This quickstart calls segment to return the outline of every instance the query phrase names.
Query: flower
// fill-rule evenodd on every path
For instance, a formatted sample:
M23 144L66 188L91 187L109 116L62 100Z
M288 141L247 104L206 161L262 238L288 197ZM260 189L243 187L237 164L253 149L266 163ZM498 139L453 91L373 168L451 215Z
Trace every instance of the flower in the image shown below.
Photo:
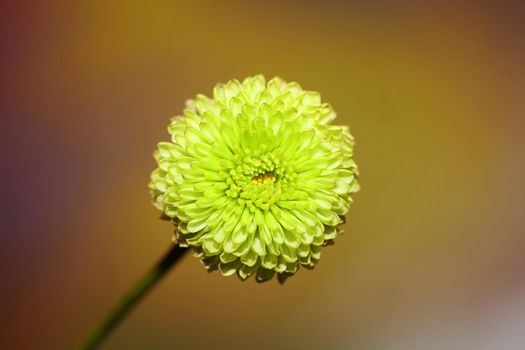
M194 247L208 270L217 268L225 275L237 274L243 280L253 274L259 282L267 280L277 273L280 281L296 272L300 265L311 269L320 259L321 247L332 242L339 232L338 226L342 223L352 201L351 194L360 189L356 180L358 169L352 158L354 141L347 126L331 125L336 115L329 104L322 102L317 92L303 90L297 83L288 83L277 77L266 82L262 75L247 78L241 83L236 80L217 85L213 91L213 99L199 94L195 99L187 101L183 116L174 117L168 128L172 142L160 142L154 154L158 167L153 171L149 186L156 206L177 225L175 239L181 245Z

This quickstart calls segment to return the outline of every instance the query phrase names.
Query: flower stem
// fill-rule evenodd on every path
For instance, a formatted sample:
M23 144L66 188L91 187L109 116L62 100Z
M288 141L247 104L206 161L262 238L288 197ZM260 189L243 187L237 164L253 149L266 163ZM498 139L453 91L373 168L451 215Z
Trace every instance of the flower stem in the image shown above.
M108 315L85 341L79 349L86 350L97 349L99 345L103 342L116 327L119 323L133 308L162 278L170 269L184 254L188 249L174 244L162 258L151 268L111 311Z

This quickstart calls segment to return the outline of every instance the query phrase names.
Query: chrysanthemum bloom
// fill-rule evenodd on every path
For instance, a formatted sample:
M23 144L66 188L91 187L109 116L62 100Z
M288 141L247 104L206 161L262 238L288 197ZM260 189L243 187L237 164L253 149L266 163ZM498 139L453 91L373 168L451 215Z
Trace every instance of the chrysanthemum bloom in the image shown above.
M200 95L188 102L183 116L174 117L168 128L172 142L160 142L154 155L159 167L152 172L150 187L156 206L177 225L175 238L181 246L193 246L208 269L219 268L223 275L237 274L242 280L255 273L258 281L266 281L277 273L281 280L297 271L300 264L311 269L319 260L322 247L334 239L352 200L350 195L360 189L356 180L357 167L352 158L354 141L346 126L332 125L335 114L330 105L322 102L317 92L305 91L296 83L288 83L276 77L267 83L262 75L245 79L242 83L236 80L214 87L213 98Z

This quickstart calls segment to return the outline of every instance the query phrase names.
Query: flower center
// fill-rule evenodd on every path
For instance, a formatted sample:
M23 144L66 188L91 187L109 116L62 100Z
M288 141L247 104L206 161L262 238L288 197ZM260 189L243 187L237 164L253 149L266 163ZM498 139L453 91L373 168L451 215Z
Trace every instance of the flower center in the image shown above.
M278 157L271 153L261 154L251 153L242 157L237 156L235 160L236 166L229 169L226 184L229 187L224 191L228 197L239 200L242 205L246 205L253 211L257 208L267 210L276 202L286 196L291 189L291 185L294 181L293 172L290 167L283 167Z
M252 178L251 180L252 184L259 185L263 184L272 183L276 181L276 176L272 173L274 172L267 172L269 171L262 173L253 177Z

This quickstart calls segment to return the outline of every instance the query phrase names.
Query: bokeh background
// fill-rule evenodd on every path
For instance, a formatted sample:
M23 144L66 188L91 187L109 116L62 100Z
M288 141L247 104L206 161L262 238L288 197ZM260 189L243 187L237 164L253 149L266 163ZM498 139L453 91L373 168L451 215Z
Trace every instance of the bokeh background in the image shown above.
M325 251L315 271L303 270L285 284L245 282L206 272L197 259L187 256L111 336L105 349L434 349L523 349L525 342L525 7L523 1L266 1L262 2L196 1L50 1L2 2L0 13L2 49L0 54L2 189L0 261L0 349L73 349L118 299L169 246L173 229L151 205L146 185L155 165L151 154L158 141L167 139L168 118L181 112L185 100L200 92L209 94L214 84L259 73L299 82L304 88L318 90L339 114L338 122L350 125L357 141L356 159L360 167L362 188L349 214L344 235Z

